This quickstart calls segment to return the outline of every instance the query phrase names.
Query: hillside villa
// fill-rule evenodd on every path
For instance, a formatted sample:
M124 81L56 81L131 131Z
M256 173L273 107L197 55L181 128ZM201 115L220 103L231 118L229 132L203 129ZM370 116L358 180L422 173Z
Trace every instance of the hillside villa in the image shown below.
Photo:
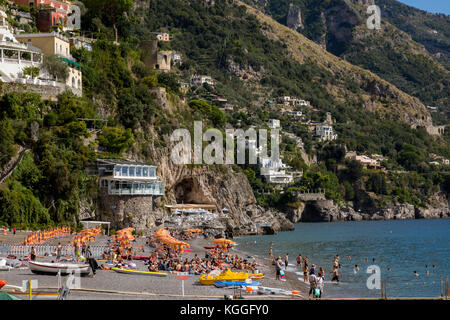
M75 95L82 96L82 73L80 69L81 67L74 59L71 55L70 50L70 44L69 39L57 33L53 32L51 33L21 34L16 36L17 40L23 43L39 48L43 54L51 54L58 55L69 67L69 74L65 84Z

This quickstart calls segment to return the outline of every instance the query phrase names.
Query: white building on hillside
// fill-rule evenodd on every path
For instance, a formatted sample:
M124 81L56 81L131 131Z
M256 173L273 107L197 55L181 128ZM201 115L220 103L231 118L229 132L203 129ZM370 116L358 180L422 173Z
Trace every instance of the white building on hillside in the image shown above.
M281 127L280 122L280 120L278 119L270 119L268 123L269 128L272 129L277 129Z
M206 83L210 85L213 86L215 85L215 81L212 78L212 77L204 75L193 75L191 79L192 84L196 85L198 87L202 86L205 82Z
M21 43L17 40L10 27L7 20L6 12L0 11L0 82L15 82L22 78L25 82L26 80L22 70L28 67L40 67L42 60L42 54L41 50L29 44L25 44Z
M286 169L290 168L284 164L281 159L274 160L268 157L260 157L260 161L259 166L261 171L261 175L265 177L266 182L270 183L283 184L288 184L293 182L293 175L286 172Z

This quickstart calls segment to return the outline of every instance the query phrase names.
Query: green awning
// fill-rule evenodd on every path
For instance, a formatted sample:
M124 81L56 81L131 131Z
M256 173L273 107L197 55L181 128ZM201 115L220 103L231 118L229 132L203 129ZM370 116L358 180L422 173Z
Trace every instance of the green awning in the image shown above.
M61 57L63 61L64 61L70 64L74 65L78 67L80 67L82 66L78 63L65 57Z

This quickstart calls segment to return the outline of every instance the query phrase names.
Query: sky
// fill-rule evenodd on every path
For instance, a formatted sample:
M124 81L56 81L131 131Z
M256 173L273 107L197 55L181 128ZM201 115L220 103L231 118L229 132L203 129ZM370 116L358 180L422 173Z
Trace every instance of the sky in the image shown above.
M444 13L448 15L450 15L450 0L396 0L398 1L413 7L415 7L422 10L427 11L434 13Z

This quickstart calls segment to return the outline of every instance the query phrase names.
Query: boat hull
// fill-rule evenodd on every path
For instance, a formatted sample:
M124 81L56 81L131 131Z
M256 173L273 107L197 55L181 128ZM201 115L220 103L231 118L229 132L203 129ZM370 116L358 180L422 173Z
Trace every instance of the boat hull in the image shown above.
M61 271L61 274L69 274L73 272L78 273L82 275L86 275L90 273L90 269L89 265L66 264L50 263L40 263L28 261L30 271L36 274L50 274L54 275Z

